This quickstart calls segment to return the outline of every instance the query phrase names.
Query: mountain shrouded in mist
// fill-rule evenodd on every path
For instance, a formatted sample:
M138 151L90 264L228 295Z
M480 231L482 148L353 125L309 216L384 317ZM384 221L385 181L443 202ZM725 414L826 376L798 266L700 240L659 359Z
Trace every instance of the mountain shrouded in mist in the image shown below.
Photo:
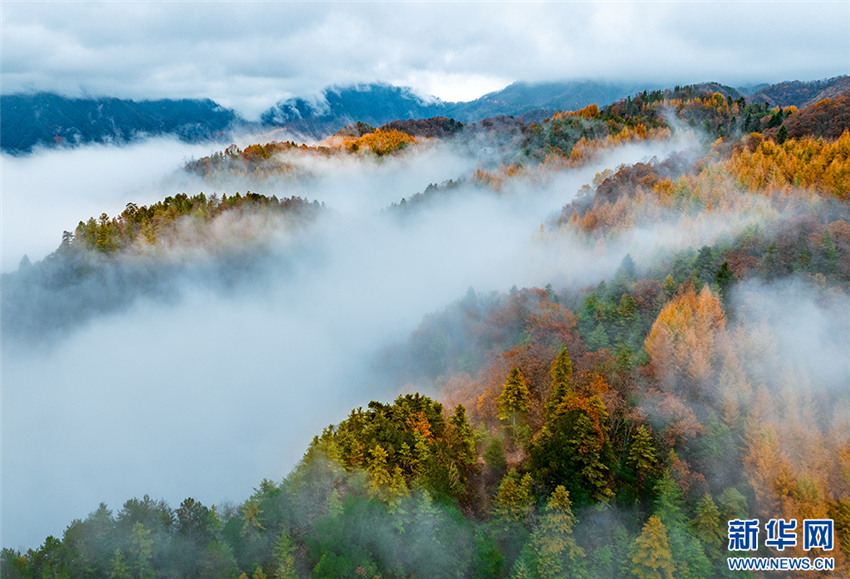
M148 137L173 135L187 142L207 141L225 136L238 127L240 121L235 113L222 107L210 100L190 100L130 101L113 98L68 98L51 93L0 95L0 107L4 110L0 143L5 152L30 152L34 146L69 145L108 142L121 144Z
M583 81L541 83L518 82L469 102L445 102L433 97L423 99L410 89L384 84L366 84L327 88L314 98L294 97L280 102L262 113L259 122L248 122L236 113L209 100L130 101L111 98L69 98L50 93L3 95L0 99L4 114L0 144L5 152L19 153L30 152L35 146L78 145L88 143L127 143L162 135L173 135L186 142L225 141L238 134L283 129L288 133L322 139L357 121L377 127L396 120L419 119L441 116L468 123L499 116L515 116L536 122L549 117L556 111L581 109L592 104L602 107L646 87L636 84ZM804 107L847 90L847 77L837 77L823 81L803 82L797 81L759 87L755 90L736 89L715 83L698 84L699 90L717 92L737 99L745 95L747 103L767 103L771 106Z
M613 96L618 87L575 84L515 85L467 104L431 102L389 85L326 90L323 101L287 100L264 114L264 123L329 137L311 144L290 140L218 147L201 158L185 159L156 199L126 198L118 211L70 214L55 251L3 275L4 424L21 437L4 437L4 538L0 574L12 578L510 577L717 578L744 576L728 564L789 558L847 573L850 554L850 363L850 138L845 111L849 95L812 82L811 99L776 106L727 87L692 85ZM747 551L729 552L729 520L761 524L760 542ZM834 547L803 545L803 520L833 520ZM800 522L783 551L766 541L766 522L776 518ZM55 530L37 547L20 538L44 512ZM92 484L103 497L67 503ZM533 121L520 112L561 108Z

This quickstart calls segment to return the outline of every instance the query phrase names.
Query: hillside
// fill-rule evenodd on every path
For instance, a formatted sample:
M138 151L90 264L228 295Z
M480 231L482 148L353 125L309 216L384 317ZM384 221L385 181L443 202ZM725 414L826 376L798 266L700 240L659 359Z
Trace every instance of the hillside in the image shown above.
M846 575L850 555L850 455L846 356L850 270L850 131L820 125L847 108L846 93L800 110L768 106L710 84L639 92L601 107L592 104L530 123L505 115L462 124L442 115L353 122L316 146L290 141L230 147L184 165L195 183L261 184L270 190L322 192L332 182L343 191L338 208L294 196L177 194L143 207L131 203L118 215L81 220L51 256L3 276L3 339L16 345L85 326L92 318L116 317L142 299L173 299L185 277L241 301L261 298L274 304L255 317L272 316L290 301L298 311L319 300L318 315L293 329L298 340L279 340L287 324L258 337L239 316L239 337L258 349L244 364L255 365L268 358L285 367L287 379L273 388L310 393L315 384L291 376L285 350L327 320L332 302L369 313L318 353L322 366L343 357L342 387L363 399L315 434L300 460L281 480L263 480L237 504L204 506L188 488L178 507L143 495L111 509L102 503L35 549L3 549L0 564L3 578L334 578L729 578L728 559L824 558ZM467 290L437 310L422 310L412 332L380 349L363 367L376 367L398 394L381 399L361 392L344 350L370 320L384 326L391 305L368 301L383 288L414 301L414 291L397 288L362 248L391 248L382 266L417 276L423 246L437 267L412 282L423 293L445 282L452 269L468 276L480 256L462 252L481 238L496 246L495 254L518 253L516 261L480 261L519 279L529 261L543 282L488 291ZM340 119L376 113L369 95L394 99L393 112L446 106L387 86L332 93L332 113L304 102L278 107L277 121L325 130ZM833 520L834 546L761 543L743 552L728 551L730 521ZM261 421L284 422L286 409L268 393L249 399L250 421L223 414L216 428L251 438ZM458 167L455 177L405 194L397 174L434 172L450 160ZM346 202L361 204L382 191L409 196L381 211L352 211ZM341 254L350 261L297 292L297 281L333 264ZM168 372L201 364L188 345ZM550 87L530 107L567 97ZM583 273L602 263L614 264L590 282ZM229 341L211 344L219 356L233 356ZM333 239L351 253L325 253ZM245 388L242 375L220 390ZM524 219L519 235L511 239L511 224ZM139 357L133 364L163 364Z
M546 110L549 116L556 111L577 109L594 103L601 105L612 102L636 90L636 86L591 82L574 82L532 83L518 82L469 102L445 102L435 98L423 99L409 89L382 84L370 84L347 87L334 87L326 89L314 100L295 98L282 101L262 114L262 120L266 125L285 127L294 132L321 138L333 133L351 123L358 121L377 126L397 120L418 119L439 116L449 117L464 123L475 122L485 118L503 115L518 116L538 110Z
M560 111L577 110L593 104L602 107L638 93L644 85L587 81L567 81L543 83L517 82L469 102L446 102L433 97L423 98L408 88L377 83L327 88L313 98L295 97L280 102L263 112L259 123L250 123L210 100L187 100L132 101L113 98L69 98L50 93L0 95L3 117L0 127L0 149L13 153L28 153L36 146L78 145L93 142L122 144L152 136L173 135L187 142L215 141L225 139L235 132L281 130L312 139L324 139L352 123L361 122L378 127L392 122L444 117L466 124L501 116L519 117L528 124L538 123ZM836 77L828 80L807 82L796 81L755 87L751 92L712 82L692 85L696 92L717 92L734 100L745 97L747 104L767 104L770 108L795 106L800 108L848 90L850 77Z
M850 91L837 94L831 98L825 98L795 112L783 122L789 138L798 139L802 137L808 137L836 139L844 132L850 130Z
M137 101L108 98L87 99L81 98L69 98L49 93L38 93L27 95L0 95L0 107L4 111L0 129L0 147L7 152L30 152L35 146L72 145L91 143L109 143L122 144L152 136L173 135L187 142L201 142L224 137L239 126L240 120L233 111L224 108L210 100L173 100Z
M804 82L798 80L779 83L763 87L748 96L748 101L755 103L767 103L772 107L785 107L794 106L801 108L846 91L850 90L850 76L839 76L824 80Z

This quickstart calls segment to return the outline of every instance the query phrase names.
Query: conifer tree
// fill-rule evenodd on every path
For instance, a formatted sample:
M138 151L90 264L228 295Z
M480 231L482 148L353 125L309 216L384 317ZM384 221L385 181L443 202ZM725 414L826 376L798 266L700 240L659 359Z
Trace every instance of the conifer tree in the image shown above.
M379 498L383 497L383 492L389 485L391 478L388 468L387 459L389 454L379 445L375 445L369 452L371 458L368 463L367 471L370 476L368 492L370 498Z
M637 429L631 440L627 462L638 474L643 473L653 468L657 461L653 440L649 432L645 426L641 425Z
M467 419L465 407L459 403L450 419L450 423L453 428L451 442L452 458L464 471L475 464L477 455L475 448L475 439L473 431Z
M712 499L709 493L706 493L702 499L697 503L695 514L690 524L693 535L701 541L705 546L709 546L716 550L720 548L723 541L722 536L722 531L720 523L720 511Z
M130 579L130 575L129 570L120 549L116 549L112 561L111 579Z
M571 360L566 347L562 345L557 357L552 364L550 372L551 374L551 389L549 399L545 408L545 417L548 422L555 414L559 405L572 391L571 382L573 369Z
M494 500L494 516L501 521L506 530L515 525L525 526L529 520L533 503L532 480L528 473L521 477L513 467L504 478Z
M294 548L287 533L283 531L277 541L273 553L274 579L299 579L295 569L294 552Z
M605 500L613 495L610 485L611 479L610 467L614 460L608 433L608 415L602 402L597 395L587 399L572 397L562 410L552 418L533 441L529 450L531 468L538 482L553 489L558 485L564 485L578 504Z
M328 509L328 515L335 519L342 515L344 511L343 503L338 489L334 488L329 498Z
M632 567L632 573L640 579L673 579L676 568L671 550L668 544L667 531L659 516L652 516L643 528L641 535L636 539L631 557Z
M483 457L486 463L491 470L497 473L503 472L507 465L506 455L500 438L497 435L496 437L492 437L484 452Z
M720 524L724 525L728 520L748 518L749 508L745 497L734 487L729 487L720 495L718 499L720 510Z
M141 522L136 522L133 528L132 535L132 543L134 551L137 557L137 566L139 579L154 579L154 571L151 565L152 551L153 540L149 536L151 531L145 528Z
M498 417L508 429L515 444L527 417L529 410L529 391L524 378L519 368L514 367L511 372L497 401Z
M540 579L558 579L566 576L568 570L572 570L571 576L582 575L574 572L580 570L585 554L583 549L577 545L572 535L576 522L571 510L571 502L567 490L562 486L558 486L550 497L539 525L532 535L531 541L537 574Z

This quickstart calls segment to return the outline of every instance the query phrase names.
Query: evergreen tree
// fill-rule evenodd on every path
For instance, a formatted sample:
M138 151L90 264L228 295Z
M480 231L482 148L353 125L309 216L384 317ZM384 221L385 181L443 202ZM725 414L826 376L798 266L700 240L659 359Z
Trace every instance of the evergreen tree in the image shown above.
M746 499L738 490L733 487L729 487L720 495L718 499L720 511L720 521L721 527L724 527L729 520L748 518L749 510Z
M712 558L716 558L723 542L720 520L720 512L711 497L707 492L702 499L697 503L695 514L690 524L692 534L701 541Z
M618 271L623 273L627 280L631 280L635 279L636 275L636 266L634 261L628 252L621 262Z
M116 549L112 560L111 579L131 579L130 573L128 567L120 550L121 549Z
M571 510L571 504L568 491L562 486L558 486L550 497L539 525L532 535L531 542L537 576L541 579L557 579L567 576L582 576L584 552L576 543L572 535L576 522Z
M587 346L589 351L596 351L610 348L610 346L607 333L601 321L596 328L587 339Z
M532 480L528 473L521 477L513 467L504 478L494 499L493 513L496 519L500 521L506 530L511 527L528 525L531 515L531 510L533 505Z
M714 277L714 281L720 289L720 295L724 302L728 304L729 295L729 291L734 281L734 276L729 266L728 261L724 261L720 268L716 273Z
M662 284L667 295L668 299L673 297L677 290L678 286L675 281L672 275L668 275L665 279Z
M465 407L459 403L450 419L450 423L453 428L451 440L450 444L452 453L452 458L455 463L465 471L475 464L477 456L475 448L475 439L473 431L467 419Z
M286 532L282 532L275 545L273 555L274 579L299 579L295 570L294 551L294 547L291 543L290 539Z
M497 400L498 416L511 434L513 442L517 443L529 411L529 391L524 378L519 368L513 367L501 393Z
M654 467L657 461L653 440L649 432L645 426L641 425L636 430L631 440L627 461L627 464L633 468L637 474L645 473Z
M139 579L154 579L155 575L151 564L153 540L149 536L151 531L145 528L141 522L136 522L133 528L131 542L132 540L133 550L137 563L137 574Z
M507 462L505 453L500 437L492 437L484 452L483 457L487 465L493 472L502 473L507 466Z
M604 500L613 495L610 487L611 473L614 457L608 434L608 415L598 395L587 399L575 397L560 407L558 412L545 425L529 447L530 468L538 482L551 489L563 484L578 504Z
M672 552L668 544L667 531L659 516L652 516L643 528L641 535L636 539L631 557L632 567L632 573L640 579L673 579L676 568Z
M558 407L572 392L571 382L573 370L571 360L565 346L562 346L558 354L551 367L551 387L549 399L545 408L545 417L547 421L551 419L556 412Z

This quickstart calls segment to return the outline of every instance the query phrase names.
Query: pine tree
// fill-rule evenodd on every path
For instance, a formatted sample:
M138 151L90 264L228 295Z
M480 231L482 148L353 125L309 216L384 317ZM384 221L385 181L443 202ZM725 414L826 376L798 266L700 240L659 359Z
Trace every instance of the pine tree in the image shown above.
M572 393L571 381L573 372L572 363L567 350L563 345L551 367L551 389L549 399L545 408L545 417L548 422L555 414L559 405Z
M494 500L493 515L501 521L505 529L518 525L525 526L529 520L533 503L532 480L528 473L521 478L515 469L511 469L502 482Z
M376 444L369 452L371 458L368 463L367 470L370 476L368 491L369 498L382 498L385 490L389 485L391 478L388 468L387 460L388 454L381 446Z
M718 500L720 504L720 521L721 525L725 525L728 520L748 518L749 512L749 508L746 499L738 490L733 487L729 487L719 496Z
M668 530L679 530L684 528L684 515L682 511L684 504L684 496L681 490L670 474L669 470L665 470L663 476L657 483L655 487L656 498L654 508L654 513L659 517Z
M511 434L514 445L517 441L520 427L524 426L529 410L529 391L522 374L519 368L514 367L511 372L497 401L498 417L504 423Z
M673 555L668 544L668 540L666 528L658 516L652 516L643 528L641 535L636 539L631 557L632 567L632 573L640 579L673 579L673 574L676 570Z
M608 414L598 395L586 399L575 396L566 402L560 412L546 423L529 448L530 467L537 481L551 489L564 484L577 504L608 499L613 493L610 488L611 468L614 458L608 434Z
M641 425L637 429L634 434L631 441L627 462L638 474L643 473L653 468L657 461L655 453L654 444L651 435L645 426Z
M668 298L672 298L675 294L677 290L677 285L672 275L668 275L663 282L663 286Z
M580 566L585 555L584 550L578 546L572 536L573 530L576 522L571 510L571 502L567 490L562 486L558 486L550 497L539 525L532 535L531 543L534 554L537 576L541 579L558 579L567 575L567 570Z
M725 303L728 303L729 294L728 296L729 289L734 282L734 276L729 266L728 261L724 261L720 269L715 273L714 281L720 289L721 297Z
M295 549L285 531L281 533L276 543L273 554L274 579L299 579L295 569L295 563L293 554Z
M475 464L477 456L475 445L475 439L473 431L467 419L465 407L459 403L450 419L450 423L452 427L451 448L454 462L459 466L461 470L465 471Z
M720 523L720 512L711 497L707 492L702 499L697 503L695 514L691 522L692 534L699 539L704 545L719 549L723 541L722 536L722 531Z
M120 549L116 549L112 561L111 579L131 579L129 570Z
M592 351L596 351L609 348L610 346L607 333L601 321L596 328L587 339L588 350Z
M133 528L132 535L132 543L134 551L137 557L137 566L139 579L154 579L155 574L151 564L153 540L149 536L151 531L146 529L141 522L136 522Z
M329 498L328 509L328 515L335 519L342 515L344 511L343 503L338 489L334 488Z

